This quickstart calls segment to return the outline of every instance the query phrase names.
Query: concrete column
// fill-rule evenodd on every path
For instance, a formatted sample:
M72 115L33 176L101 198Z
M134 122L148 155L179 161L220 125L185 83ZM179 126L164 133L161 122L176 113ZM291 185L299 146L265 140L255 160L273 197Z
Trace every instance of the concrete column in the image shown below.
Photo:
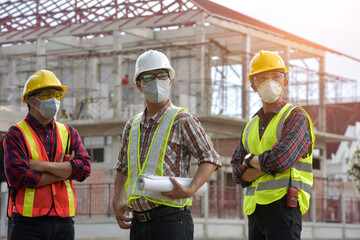
M76 66L74 66L74 75L77 77L73 78L74 84L73 86L75 87L74 90L78 91L83 87L82 84L82 73L83 71L81 63ZM80 117L81 105L81 101L85 99L82 99L82 94L75 94L75 101L76 101L74 118L77 119Z
M1 105L5 105L4 103L6 98L5 97L5 83L7 79L6 74L4 73L0 73L0 103Z
M112 136L112 155L110 156L114 156L117 158L115 159L111 159L110 162L115 163L117 161L119 154L120 147L122 136L123 135L114 135L116 136Z
M326 132L326 101L325 90L326 86L325 71L325 58L324 56L319 58L319 117L318 115L319 123L319 130L323 132Z
M114 72L114 101L113 99L114 116L116 118L120 118L121 114L122 106L122 86L121 82L122 78L122 55L118 54L120 55L114 55L114 60L113 64ZM121 33L118 29L113 32L113 50L116 51L121 51L122 49L122 44Z
M8 190L7 186L5 182L3 182L1 183L0 200L0 211L1 215L0 216L0 238L6 236L7 228L6 230L7 212L7 208Z
M205 80L205 90L204 94L206 103L205 109L205 113L209 115L211 114L212 98L212 88L211 69L211 58L210 54L206 53L209 49L206 45L205 50L205 57L204 55L205 61L205 66L204 71L205 71L204 75L205 77L204 82Z
M89 98L90 97L92 101L91 100L91 104L87 105L87 114L93 117L97 116L96 115L100 118L101 118L100 107L99 109L100 104L99 101L95 101L94 99L100 97L101 93L98 85L97 76L98 62L98 58L94 57L93 57L89 59L88 74L88 79L85 80L89 82L88 83L87 85L89 89L89 94L85 97Z
M96 58L91 58L89 61L89 66L88 77L87 81L89 81L88 84L88 85L91 89L90 90L90 96L93 98L97 96L99 96L98 92L93 91L98 88L97 79L97 75L98 59Z
M341 194L340 196L341 212L341 220L343 224L346 224L346 199L344 195L345 194Z
M242 58L242 118L247 120L250 116L249 117L250 99L250 93L249 91L250 87L250 83L247 77L248 76L250 59L251 45L251 39L249 35L244 35L244 40L242 44L242 53L243 51Z
M46 53L45 40L41 38L39 38L38 40L37 38L36 53L36 64L35 66L36 70L46 69Z
M208 239L209 226L208 222L209 216L209 188L208 191L207 191L202 199L203 199L202 204L203 202L203 212L205 220L204 225L204 238L207 239Z
M8 72L5 74L1 76L0 87L0 100L4 101L5 99L5 87L8 85L6 84L11 82L14 83L14 80L17 79L16 76L16 66L17 62L16 59L11 59L8 63L8 69L7 67ZM16 90L13 90L13 92L9 94L8 92L7 95L8 96L12 94L12 98L9 101L11 105L16 105L18 104L15 100L17 96L16 95ZM25 78L19 85L24 85L26 80Z
M341 194L340 197L340 202L341 207L340 209L341 213L341 217L342 227L343 225L342 230L342 239L347 239L346 236L346 203L345 199L346 201L344 194Z
M285 50L283 55L283 59L285 63L285 65L289 70L290 72L290 58L291 50L289 46L287 46ZM283 99L287 100L288 102L289 100L289 87L287 87L284 92L283 95ZM290 81L289 79L289 83L290 85Z
M311 216L311 221L313 222L312 227L312 239L317 239L315 238L316 232L315 234L316 217L316 191L312 191L311 197L310 200L310 209L308 209L312 212L310 212Z
M196 101L200 101L200 103L197 102L197 106L200 106L200 109L197 109L197 112L199 112L203 114L210 114L208 113L207 112L207 105L206 107L207 102L205 94L206 90L205 91L206 86L205 77L205 47L206 46L202 45L198 47L198 48L196 56L197 62L196 71L197 71L196 86L199 86L199 90L200 100L198 97ZM205 24L204 26L205 20L204 21L205 16L202 12L201 19L202 20L197 21L196 26L197 24L196 35L196 41L199 43L204 43L206 39L205 34Z

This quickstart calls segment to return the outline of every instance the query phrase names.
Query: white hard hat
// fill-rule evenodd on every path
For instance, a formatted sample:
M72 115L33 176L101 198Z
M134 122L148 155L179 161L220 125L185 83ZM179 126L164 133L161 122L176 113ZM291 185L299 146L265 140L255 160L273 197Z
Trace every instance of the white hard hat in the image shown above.
M164 54L158 51L154 50L148 50L139 56L136 62L135 69L135 74L133 78L134 83L136 84L136 80L139 75L144 72L152 70L161 69L166 69L169 71L170 79L173 79L175 76L175 70L172 68L168 59Z

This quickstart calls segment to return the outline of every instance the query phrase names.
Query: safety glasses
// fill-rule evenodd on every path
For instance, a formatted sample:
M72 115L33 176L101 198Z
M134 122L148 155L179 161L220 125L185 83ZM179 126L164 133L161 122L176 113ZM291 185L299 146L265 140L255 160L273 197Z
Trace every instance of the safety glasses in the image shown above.
M268 80L273 80L277 82L281 83L283 82L285 77L283 73L278 72L274 72L272 73L268 73L256 75L253 78L254 83L257 85L259 85L264 82Z
M54 97L58 100L61 100L64 96L64 94L60 91L43 91L39 92L36 96L41 99L44 100L50 99Z
M150 73L143 74L140 79L144 80L144 82L149 82L154 80L156 76L159 80L167 80L169 77L169 73L167 72L160 72L156 74Z

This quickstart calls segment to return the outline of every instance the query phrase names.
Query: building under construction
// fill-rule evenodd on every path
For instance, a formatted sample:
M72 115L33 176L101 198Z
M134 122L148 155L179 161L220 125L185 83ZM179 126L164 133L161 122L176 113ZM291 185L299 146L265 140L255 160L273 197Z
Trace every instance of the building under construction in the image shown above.
M36 70L45 69L52 71L68 89L60 108L68 114L68 119L57 119L77 128L93 161L91 177L84 183L77 186L79 195L78 222L79 238L88 239L95 236L96 228L94 224L112 226L109 237L126 236L127 232L120 230L116 225L111 208L112 190L115 174L113 167L118 155L123 127L128 119L144 109L146 103L132 81L137 57L146 50L155 49L163 52L167 55L176 74L172 87L171 98L175 105L185 107L200 120L222 158L223 167L211 177L209 196L193 202L200 207L193 211L195 218L195 237L202 239L246 238L246 221L241 212L242 190L232 182L230 160L245 124L262 104L250 87L247 77L249 60L260 50L274 51L281 55L290 71L289 87L284 99L312 110L310 115L314 121L316 140L314 155L314 196L311 210L304 218L303 239L327 239L322 234L331 228L339 239L357 239L360 234L360 204L350 184L329 180L326 165L326 152L335 153L337 149L330 146L335 143L356 141L355 137L344 136L343 132L333 131L330 127L335 116L328 119L327 114L337 108L351 112L358 111L357 80L325 73L325 54L330 53L339 55L356 62L360 60L292 34L207 0L160 0L154 1L122 0L10 0L0 4L0 130L2 137L9 127L24 118L28 111L27 106L20 102L25 82ZM327 196L329 185L346 193L329 200ZM216 230L225 224L231 229L226 233ZM125 75L130 76L128 85L121 82ZM324 210L333 209L330 215ZM0 237L5 229L0 227ZM333 225L329 226L324 223L330 221ZM94 221L89 223L88 217Z

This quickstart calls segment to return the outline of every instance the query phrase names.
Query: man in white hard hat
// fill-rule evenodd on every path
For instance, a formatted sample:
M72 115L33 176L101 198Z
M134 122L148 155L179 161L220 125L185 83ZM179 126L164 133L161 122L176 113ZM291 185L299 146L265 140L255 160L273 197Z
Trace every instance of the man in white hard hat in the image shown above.
M311 118L300 106L293 106L282 99L282 94L288 83L288 71L283 60L278 54L267 51L259 51L250 62L250 72L248 76L252 89L260 95L263 106L246 125L241 136L240 141L233 154L231 162L233 169L233 178L235 183L239 183L246 188L243 207L245 215L248 215L249 223L249 240L284 239L301 240L302 214L307 213L313 181L312 168L312 156L315 138Z
M4 137L4 157L6 178L10 189L9 194L8 214L9 218L8 231L8 240L20 240L24 239L39 240L47 239L52 240L71 240L75 238L74 223L73 219L76 209L76 197L73 187L72 180L83 181L90 175L91 167L91 161L77 130L67 125L53 120L59 109L61 100L67 89L50 70L39 70L32 75L25 84L22 98L22 102L28 106L29 112L25 119L10 128Z
M150 49L138 57L135 68L134 82L139 91L146 97L146 107L144 111L128 121L123 131L121 147L118 160L115 166L116 172L113 206L119 226L123 229L130 229L130 239L161 239L182 240L193 239L194 226L189 207L191 203L191 198L200 187L208 180L211 175L221 164L218 153L214 149L212 143L198 120L184 109L175 107L168 97L175 73L169 62L168 58L161 52ZM174 186L173 191L160 193L138 190L136 186L137 176L141 174L150 174L162 176L181 177L188 177L191 156L195 157L200 165L190 185L186 187L178 183L174 178L170 178ZM133 212L133 218L125 216L127 212Z

